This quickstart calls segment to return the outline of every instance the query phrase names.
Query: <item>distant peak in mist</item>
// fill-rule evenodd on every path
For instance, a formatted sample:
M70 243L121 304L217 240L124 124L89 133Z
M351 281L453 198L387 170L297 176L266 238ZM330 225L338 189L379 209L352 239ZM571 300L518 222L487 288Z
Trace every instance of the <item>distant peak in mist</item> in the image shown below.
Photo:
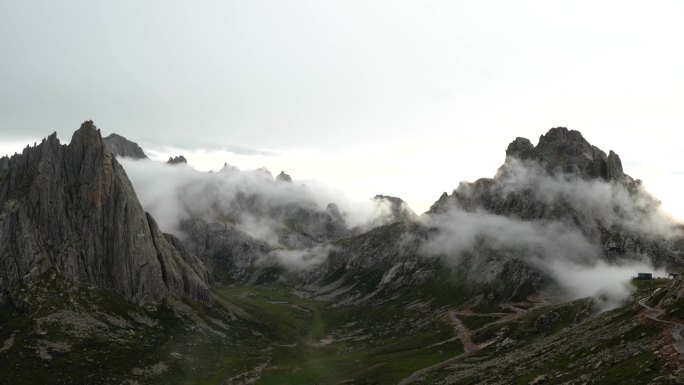
M167 164L186 164L188 163L186 158L182 155L179 156L171 157L170 156L167 162Z
M292 180L291 176L287 174L283 171L281 171L279 175L276 177L276 181L281 182L291 183L292 181Z

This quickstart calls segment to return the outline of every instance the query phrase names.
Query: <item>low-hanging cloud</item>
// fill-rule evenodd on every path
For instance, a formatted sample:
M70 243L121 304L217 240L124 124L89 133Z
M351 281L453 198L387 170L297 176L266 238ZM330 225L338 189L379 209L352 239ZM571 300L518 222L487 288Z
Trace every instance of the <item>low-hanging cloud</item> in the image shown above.
M531 193L536 201L549 205L561 203L584 218L599 223L605 227L618 226L628 231L651 237L672 237L675 233L672 219L662 209L660 203L648 193L640 183L633 181L628 177L624 180L605 181L600 179L584 179L573 174L565 175L550 175L536 162L525 162L510 157L497 181L496 192L502 197L522 192Z
M264 263L275 260L279 264L291 270L298 271L311 269L325 262L327 259L330 253L336 250L335 246L329 244L325 244L306 249L294 250L285 250L279 249L271 252L263 259L259 262Z
M476 255L483 250L493 250L498 255L519 259L545 272L572 298L595 296L608 308L617 305L630 294L632 288L624 283L638 272L646 271L665 276L665 271L654 267L650 255L634 253L610 264L604 257L603 247L595 231L597 225L607 229L613 228L638 237L667 240L676 234L675 223L660 210L659 203L646 192L641 185L626 177L625 181L586 180L573 175L549 175L540 165L511 158L494 180L490 191L495 199L502 201L509 198L525 200L525 204L559 207L572 215L522 220L514 213L496 215L481 208L471 208L467 211L457 206L444 213L423 218L424 224L438 230L422 247L427 255L441 255L456 263L466 254ZM468 184L462 184L456 192L478 203L477 195L482 193Z
M273 175L266 169L243 171L229 165L217 172L200 172L187 165L169 165L158 161L121 158L121 162L133 184L142 206L154 216L163 231L180 234L179 223L185 219L202 219L209 222L218 221L229 222L252 237L266 242L274 247L280 247L279 232L288 225L283 218L285 213L296 215L296 210L301 209L313 212L330 212L335 215L328 205L332 203L336 204L347 228L368 228L384 224L390 219L386 202L373 200L357 201L348 198L342 193L314 181L288 183L274 180Z
M631 292L631 288L624 283L638 272L649 271L661 275L667 274L662 270L654 268L646 255L612 264L603 260L601 246L591 241L578 229L562 222L541 220L525 221L519 219L488 213L484 211L468 212L458 209L453 209L443 214L424 218L424 222L427 226L438 229L437 233L423 244L422 251L428 255L438 255L446 258L452 263L458 264L461 258L466 254L477 255L483 250L493 250L499 255L520 259L548 274L565 292L572 299L593 296L600 298L603 308L610 308L620 304Z

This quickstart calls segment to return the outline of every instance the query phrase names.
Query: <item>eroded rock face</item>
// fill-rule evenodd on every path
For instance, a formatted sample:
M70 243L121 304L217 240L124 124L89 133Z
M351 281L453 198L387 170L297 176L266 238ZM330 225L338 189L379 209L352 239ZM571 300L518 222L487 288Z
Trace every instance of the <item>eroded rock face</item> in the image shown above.
M10 158L2 158L0 165L0 303L16 299L18 289L31 287L43 272L53 269L69 280L115 291L139 304L156 303L169 294L196 299L208 299L207 274L202 262L184 251L180 243L161 232L153 219L144 212L124 171L104 142L92 121L87 121L75 132L69 145L61 145L55 134L44 139L42 143Z
M112 154L117 157L126 157L136 159L146 159L148 158L141 147L136 143L131 141L120 135L113 133L103 139L103 142Z

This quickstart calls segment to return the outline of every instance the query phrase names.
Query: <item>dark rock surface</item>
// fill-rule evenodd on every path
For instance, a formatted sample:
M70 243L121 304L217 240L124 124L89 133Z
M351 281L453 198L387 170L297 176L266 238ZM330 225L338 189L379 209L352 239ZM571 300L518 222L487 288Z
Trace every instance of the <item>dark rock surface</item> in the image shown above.
M287 174L283 171L282 170L278 176L277 174L276 181L280 182L284 182L291 183L292 181L292 180L291 176Z
M167 164L187 164L187 159L182 155L174 157L169 157Z
M157 303L170 294L199 300L208 298L207 273L199 260L186 252L177 240L162 233L153 219L144 212L123 169L108 149L92 121L87 121L75 132L69 145L61 145L55 133L43 140L40 145L25 149L22 154L0 160L0 302L17 301L20 290L30 288L41 275L49 270L54 270L67 279L79 283L112 290L139 304Z
M245 282L251 281L255 274L257 261L263 260L274 248L265 242L253 238L237 228L232 223L209 222L199 219L189 219L181 222L180 228L185 233L185 245L191 252L202 257L210 268L215 278L222 283Z
M522 138L518 138L511 143L506 152L507 157L514 157L524 161L529 160L541 163L550 174L573 174L587 178L600 178L606 180L615 180L620 181L623 175L622 166L619 156L611 151L609 155L597 147L590 144L579 131L569 130L563 126L550 129L547 134L541 136L536 147L532 146L529 140Z
M126 157L136 159L146 159L148 158L141 147L136 143L131 141L120 135L114 133L102 139L105 145L114 156L119 157Z

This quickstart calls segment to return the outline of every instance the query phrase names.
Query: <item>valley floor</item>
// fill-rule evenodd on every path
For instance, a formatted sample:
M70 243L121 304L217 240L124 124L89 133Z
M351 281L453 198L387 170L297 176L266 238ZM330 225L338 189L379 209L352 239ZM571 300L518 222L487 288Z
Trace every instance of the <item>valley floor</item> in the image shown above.
M373 306L338 306L293 295L289 290L254 285L215 288L212 305L178 302L155 308L136 307L107 292L62 288L43 294L31 300L48 303L40 313L27 314L15 309L4 309L0 316L0 383L5 384L193 384L222 385L253 384L532 384L678 384L667 375L678 370L682 356L674 350L671 332L675 326L647 318L655 312L639 306L639 298L647 302L659 282L641 289L631 304L593 317L591 300L558 303L536 299L526 303L509 304L497 312L476 312L477 307L431 307L419 301L391 301Z

